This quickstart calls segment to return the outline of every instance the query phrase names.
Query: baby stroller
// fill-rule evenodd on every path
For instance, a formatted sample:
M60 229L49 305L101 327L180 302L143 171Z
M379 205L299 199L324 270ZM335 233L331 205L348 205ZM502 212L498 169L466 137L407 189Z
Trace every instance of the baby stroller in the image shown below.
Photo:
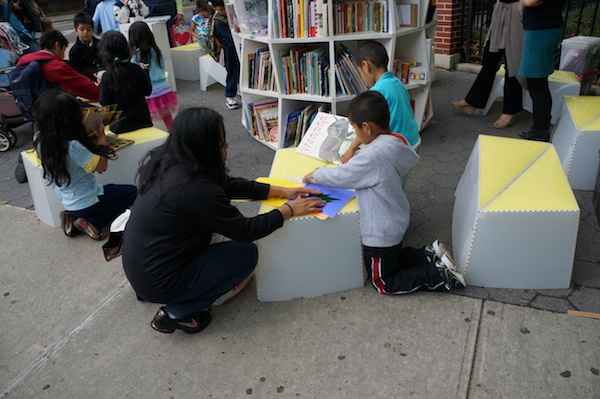
M17 136L13 130L13 128L20 126L28 122L28 120L24 117L13 99L12 92L8 89L4 88L0 88L0 152L4 152L17 143ZM11 71L13 67L0 69L0 74L5 74Z

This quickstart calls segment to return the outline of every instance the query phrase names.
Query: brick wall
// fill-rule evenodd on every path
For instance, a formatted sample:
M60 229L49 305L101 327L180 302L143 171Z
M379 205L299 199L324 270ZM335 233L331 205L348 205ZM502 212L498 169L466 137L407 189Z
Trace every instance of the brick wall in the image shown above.
M436 5L438 20L436 33L434 39L434 48L436 54L449 55L461 53L461 31L468 29L468 10L469 4L468 0L438 0Z

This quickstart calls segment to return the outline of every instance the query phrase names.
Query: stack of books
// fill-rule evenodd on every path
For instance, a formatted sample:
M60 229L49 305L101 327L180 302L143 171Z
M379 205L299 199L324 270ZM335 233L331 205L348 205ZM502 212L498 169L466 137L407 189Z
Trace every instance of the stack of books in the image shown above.
M325 48L314 48L306 46L304 47L295 47L288 50L284 50L280 52L282 70L283 94L303 94L323 96L327 97L329 94L329 54Z

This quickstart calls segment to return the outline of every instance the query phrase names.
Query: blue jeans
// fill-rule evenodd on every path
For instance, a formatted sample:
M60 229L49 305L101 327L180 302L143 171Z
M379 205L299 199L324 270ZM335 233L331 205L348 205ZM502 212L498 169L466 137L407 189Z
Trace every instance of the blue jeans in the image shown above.
M99 230L108 225L119 215L132 205L137 195L137 188L133 185L121 185L109 184L104 186L104 195L98 197L99 202L85 209L77 211L69 211L69 214L77 218L83 218Z
M250 275L255 269L258 258L258 253L255 243L242 243L234 241L222 243L211 245L200 253L194 261L195 273L187 290L178 297L166 304L166 311L179 319L184 319L189 316L209 308L218 298L232 289Z

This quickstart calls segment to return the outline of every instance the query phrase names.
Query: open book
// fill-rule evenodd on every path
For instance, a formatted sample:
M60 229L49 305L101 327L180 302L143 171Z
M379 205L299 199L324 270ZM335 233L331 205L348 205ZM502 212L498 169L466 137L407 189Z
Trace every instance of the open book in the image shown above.
M318 112L303 137L297 148L298 153L306 155L332 163L339 163L342 155L346 152L355 137L354 130L346 117L331 114L323 112Z
M117 105L106 105L108 106L92 107L86 107L82 108L82 121L89 136L95 138L95 131L97 127L97 121L101 121L107 127L119 120L121 115L122 111L116 109ZM116 151L128 146L134 144L133 140L121 138L116 136L108 135L107 134L108 146L111 150Z

